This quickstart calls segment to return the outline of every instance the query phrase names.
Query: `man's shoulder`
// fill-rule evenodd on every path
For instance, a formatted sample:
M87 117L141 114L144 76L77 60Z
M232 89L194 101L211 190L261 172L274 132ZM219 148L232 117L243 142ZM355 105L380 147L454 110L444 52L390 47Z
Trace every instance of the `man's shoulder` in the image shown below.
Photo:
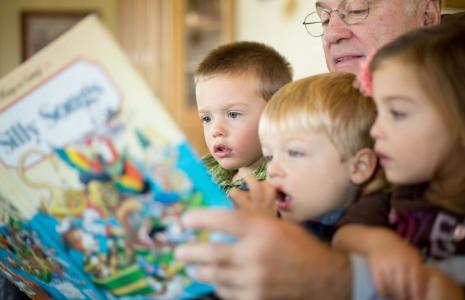
M449 14L445 14L441 15L441 21L442 23L461 22L465 22L465 11L463 12L461 12Z

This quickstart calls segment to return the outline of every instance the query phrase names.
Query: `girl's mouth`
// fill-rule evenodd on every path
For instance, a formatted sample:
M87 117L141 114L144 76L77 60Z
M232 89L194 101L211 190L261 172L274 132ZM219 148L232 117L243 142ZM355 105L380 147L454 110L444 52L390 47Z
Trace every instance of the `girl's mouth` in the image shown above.
M384 166L384 165L390 161L390 158L388 156L381 152L377 151L375 151L378 157L380 164Z

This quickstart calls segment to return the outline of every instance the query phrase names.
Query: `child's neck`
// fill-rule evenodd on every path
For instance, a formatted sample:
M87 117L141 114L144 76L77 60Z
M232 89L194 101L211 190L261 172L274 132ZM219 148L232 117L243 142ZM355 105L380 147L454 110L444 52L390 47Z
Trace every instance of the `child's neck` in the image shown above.
M253 174L256 169L263 161L262 157L261 159L260 159L256 161L252 164L248 166L239 168L235 175L232 177L233 181L244 179L249 176Z

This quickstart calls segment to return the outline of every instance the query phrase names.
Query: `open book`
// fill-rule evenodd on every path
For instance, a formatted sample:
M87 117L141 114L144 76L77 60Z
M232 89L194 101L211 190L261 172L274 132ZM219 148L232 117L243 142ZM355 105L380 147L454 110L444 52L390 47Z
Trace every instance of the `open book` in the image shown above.
M0 271L32 298L39 299L170 299L193 298L211 292L213 287L191 280L190 268L173 259L173 250L178 244L200 239L222 239L221 235L207 232L185 230L179 221L182 213L192 208L207 207L233 208L232 203L213 182L181 133L147 86L130 65L117 45L95 17L87 18L22 65L0 80Z

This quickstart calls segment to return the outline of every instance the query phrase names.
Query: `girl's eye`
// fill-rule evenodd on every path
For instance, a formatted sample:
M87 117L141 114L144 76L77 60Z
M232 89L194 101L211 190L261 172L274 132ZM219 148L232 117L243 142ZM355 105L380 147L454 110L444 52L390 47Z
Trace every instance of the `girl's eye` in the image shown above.
M271 161L273 157L271 156L273 155L264 155L265 160L267 163Z
M209 123L211 121L211 117L209 116L201 116L200 118L203 123Z
M394 110L391 109L390 113L394 120L400 120L404 119L407 115L406 113L400 111Z
M303 152L294 150L288 150L288 155L291 157L301 157L305 154Z
M228 117L235 119L239 117L241 114L242 113L232 111L230 112L228 112Z

